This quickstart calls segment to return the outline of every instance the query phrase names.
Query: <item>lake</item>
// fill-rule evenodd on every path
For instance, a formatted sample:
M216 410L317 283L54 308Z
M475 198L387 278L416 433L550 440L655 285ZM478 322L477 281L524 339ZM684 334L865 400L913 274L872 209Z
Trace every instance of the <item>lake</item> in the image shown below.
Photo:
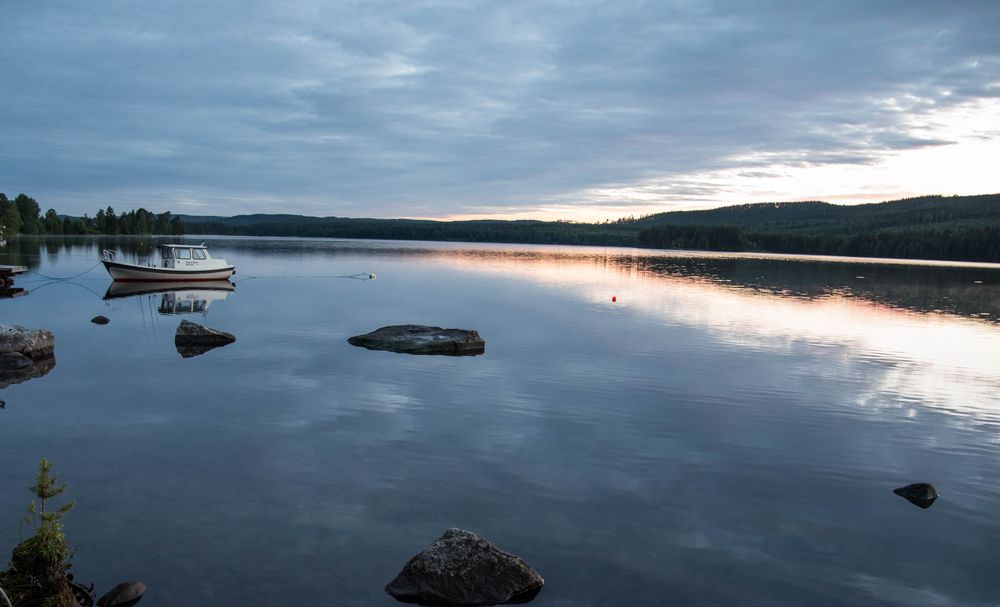
M56 364L48 374L3 388L0 415L0 559L9 559L40 457L51 459L77 506L65 520L78 580L97 583L99 595L121 580L143 579L149 588L141 605L397 605L382 589L409 559L451 526L470 529L523 558L547 580L534 606L733 605L1000 605L1000 268L603 248L340 240L205 238L213 254L237 264L233 292L144 294L105 299L111 280L95 263L106 246L143 255L151 239L22 239L0 250L0 263L23 263L34 271L17 281L29 294L0 302L0 322L50 329L56 336ZM352 347L346 338L386 325L407 323L476 329L487 342L482 357L413 356ZM181 318L235 334L237 342L188 359L178 354L172 339ZM942 496L928 509L917 508L891 491L912 482L933 482ZM111 319L105 327L89 322L99 313Z

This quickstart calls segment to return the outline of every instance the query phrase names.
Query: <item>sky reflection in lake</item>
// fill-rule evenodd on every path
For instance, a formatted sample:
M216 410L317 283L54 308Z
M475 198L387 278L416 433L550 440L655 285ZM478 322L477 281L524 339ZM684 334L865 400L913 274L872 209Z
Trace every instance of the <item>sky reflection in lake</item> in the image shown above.
M215 239L212 252L238 264L237 289L192 320L235 334L238 342L185 361L171 343L179 316L163 314L148 296L104 302L108 279L97 269L68 284L28 280L29 296L0 302L3 321L50 328L57 336L57 366L47 375L3 390L0 435L5 491L0 498L0 548L12 547L34 465L43 454L56 462L78 503L67 528L78 550L78 576L104 586L139 576L151 587L143 605L309 603L321 595L344 605L393 605L381 590L409 557L452 525L476 530L536 566L548 583L534 605L799 605L996 604L994 557L1000 547L996 490L1000 343L998 269L915 267L589 248L342 241ZM477 329L487 341L484 357L415 357L353 348L345 338L388 324L408 322ZM36 258L26 242L19 254L45 275L66 276L88 269L104 242L63 246L49 241ZM890 489L915 481L933 481L943 496L925 512L892 494ZM332 277L372 272L375 282ZM100 312L112 319L105 328L87 322Z

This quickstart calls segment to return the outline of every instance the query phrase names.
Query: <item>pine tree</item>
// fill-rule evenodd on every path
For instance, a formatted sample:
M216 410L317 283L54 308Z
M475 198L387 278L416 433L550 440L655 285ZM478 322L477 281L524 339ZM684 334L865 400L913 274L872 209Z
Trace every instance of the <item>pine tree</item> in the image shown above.
M24 605L40 605L44 607L73 607L76 603L66 577L66 572L71 566L72 552L66 540L63 530L63 518L75 505L69 502L54 510L48 508L47 502L62 494L67 485L58 483L58 475L51 474L51 465L44 457L40 462L35 485L29 487L38 500L32 500L22 522L36 531L33 536L23 541L14 549L8 569L0 573L0 583L15 606Z

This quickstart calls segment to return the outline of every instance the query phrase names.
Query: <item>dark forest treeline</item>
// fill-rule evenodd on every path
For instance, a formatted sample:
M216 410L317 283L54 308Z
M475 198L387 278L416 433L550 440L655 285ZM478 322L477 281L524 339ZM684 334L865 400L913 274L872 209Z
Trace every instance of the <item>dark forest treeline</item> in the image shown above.
M801 234L772 232L747 232L735 226L665 225L642 230L638 235L638 246L656 248L785 253L914 259L985 261L1000 262L1000 226L955 226L897 229L858 233Z
M16 234L78 234L132 235L151 234L180 235L184 233L184 224L180 218L168 212L155 214L143 208L135 209L118 215L111 206L98 210L93 219L87 215L80 217L61 216L53 209L48 209L45 214L41 214L40 207L35 199L22 193L11 200L0 191L0 237L10 237Z
M339 238L444 241L621 246L635 246L635 230L612 224L591 224L560 222L522 221L460 221L448 222L424 220L313 218L297 216L275 218L260 214L255 221L245 216L203 222L188 216L185 226L189 234L320 237Z
M263 214L228 217L173 216L169 213L155 215L143 209L117 215L110 206L92 217L75 218L60 216L52 209L40 216L37 202L22 194L12 202L0 193L0 224L7 220L7 232L85 234L199 234L314 237L618 246L733 251L745 251L1000 262L1000 194L953 197L931 196L864 205L837 205L821 202L747 204L700 211L680 211L600 223L483 220L479 221L451 221L318 217L283 214Z
M1000 194L969 196L929 196L858 205L837 205L819 201L787 203L760 203L730 206L707 210L669 212L650 215L633 222L641 228L664 224L691 225L737 225L745 230L760 231L777 231L781 230L808 231L850 228L857 231L894 227L902 225L925 225L964 221L1000 223Z
M446 222L418 220L323 218L288 215L243 215L230 218L185 216L187 233L211 234L353 238L623 246L730 251L745 251L1000 262L1000 195L955 197L932 196L865 205L836 205L820 202L746 204L702 211L681 211L603 223L581 223L529 221L468 221Z
M710 210L667 213L641 218L634 223L643 228L638 235L639 246L663 248L681 248L811 254L1000 262L1000 194L958 197L929 196L874 204L847 206L816 202L743 205Z

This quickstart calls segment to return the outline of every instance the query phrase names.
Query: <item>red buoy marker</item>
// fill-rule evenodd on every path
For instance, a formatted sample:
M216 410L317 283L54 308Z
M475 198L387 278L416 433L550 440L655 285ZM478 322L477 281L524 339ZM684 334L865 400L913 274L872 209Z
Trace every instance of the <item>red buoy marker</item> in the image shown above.
M617 301L617 297L616 296L612 296L612 302L616 302Z

